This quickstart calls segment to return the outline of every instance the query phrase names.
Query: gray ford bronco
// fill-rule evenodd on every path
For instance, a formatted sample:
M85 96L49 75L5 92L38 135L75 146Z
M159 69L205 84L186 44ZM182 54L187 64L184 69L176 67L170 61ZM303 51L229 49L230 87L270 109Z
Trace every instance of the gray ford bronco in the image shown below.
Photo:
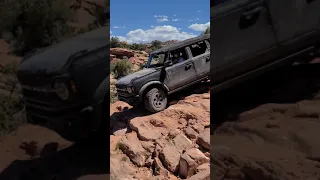
M210 83L212 88L211 92L218 92L278 67L300 63L307 63L319 56L320 42L320 0L211 0L211 7L211 38L215 40L211 44L211 55L214 60L211 64L211 74Z
M117 90L118 99L126 102L133 106L138 106L142 105L149 111L153 113L161 111L165 109L167 105L167 97L168 95L183 89L189 86L209 78L210 74L210 35L206 34L201 36L182 41L157 50L151 53L150 54L148 61L144 69L124 77L118 80L115 85Z
M81 141L86 139L97 133L100 128L104 127L103 123L108 122L107 119L109 115L107 110L109 102L110 79L109 46L109 28L107 25L103 27L80 35L43 49L34 52L24 57L17 71L17 76L20 82L25 100L27 120L29 123L41 125L55 131L64 138L70 141Z

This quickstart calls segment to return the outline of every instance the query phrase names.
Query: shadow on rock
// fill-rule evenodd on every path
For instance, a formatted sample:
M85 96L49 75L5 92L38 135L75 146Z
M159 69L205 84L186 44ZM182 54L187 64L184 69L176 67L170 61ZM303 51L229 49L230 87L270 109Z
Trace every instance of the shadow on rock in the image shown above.
M74 144L64 149L57 151L59 144L55 142L48 143L42 148L41 152L37 153L38 146L33 142L27 143L25 142L21 144L20 148L25 150L26 153L32 157L39 153L39 156L30 160L15 160L5 169L4 169L0 175L0 180L67 180L65 179L71 180L79 178L86 175L105 175L109 174L109 148L107 143L103 143L99 144L87 142L82 144Z
M126 109L125 109L119 112L114 112L110 117L110 135L118 132L119 133L124 132L122 133L130 132L129 124L130 120L137 117L142 117L150 115L151 114L142 108L138 107L132 107L134 108ZM120 131L122 132L119 132Z

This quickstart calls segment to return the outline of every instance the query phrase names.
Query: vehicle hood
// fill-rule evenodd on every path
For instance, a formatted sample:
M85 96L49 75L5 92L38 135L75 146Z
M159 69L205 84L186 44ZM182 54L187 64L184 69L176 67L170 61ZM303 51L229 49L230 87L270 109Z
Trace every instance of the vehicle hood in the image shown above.
M128 85L130 84L132 80L136 79L149 74L154 72L157 71L155 68L148 68L141 70L137 72L131 74L121 78L117 81L115 85L117 86Z
M100 47L108 45L108 42L104 40L109 37L107 32L109 32L108 27L103 27L94 30L74 37L63 41L59 43L52 45L34 53L33 55L25 57L20 64L18 69L18 73L20 72L24 74L44 74L46 75L57 74L62 71L63 71L68 67L65 65L69 64L69 58L73 55L82 51L90 51Z

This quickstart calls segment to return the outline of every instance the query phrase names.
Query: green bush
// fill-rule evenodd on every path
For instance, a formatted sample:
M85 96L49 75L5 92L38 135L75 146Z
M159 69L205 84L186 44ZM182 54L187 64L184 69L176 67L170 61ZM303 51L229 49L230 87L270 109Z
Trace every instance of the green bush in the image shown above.
M19 55L23 55L29 51L50 45L55 42L62 38L74 34L75 29L68 25L68 21L72 20L72 15L70 10L65 1L61 0L8 0L2 2L0 8L1 21L0 24L0 32L9 32L11 35L10 43L13 45L13 52Z
M207 27L205 31L201 33L201 35L208 34L210 34L210 27Z
M151 42L151 48L152 52L154 50L156 50L162 47L162 42L158 40L155 40Z
M3 135L7 134L15 130L20 125L25 123L25 119L23 117L15 118L14 117L16 113L22 110L24 106L23 102L21 98L11 98L7 96L1 95L0 96L0 136ZM22 116L24 112L21 112Z
M112 48L116 48L120 47L121 43L120 45L120 41L118 37L111 37L110 42L110 47Z
M131 73L132 71L132 65L127 59L124 59L117 61L114 63L112 63L110 64L111 70L117 79L127 75Z
M117 101L118 100L117 97L117 93L114 87L112 89L111 87L110 94L110 103L113 103Z
M146 49L146 45L142 44L132 43L134 44L130 44L129 47L129 48L133 50L137 50L141 51Z

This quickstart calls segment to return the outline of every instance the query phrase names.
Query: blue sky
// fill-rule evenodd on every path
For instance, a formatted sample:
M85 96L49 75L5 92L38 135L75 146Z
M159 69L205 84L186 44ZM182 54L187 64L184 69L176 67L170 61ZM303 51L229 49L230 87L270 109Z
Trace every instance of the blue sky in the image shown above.
M125 41L132 43L147 43L153 40L159 40L163 41L172 40L184 40L199 35L206 27L210 26L210 0L200 0L196 1L192 0L163 0L159 1L153 0L110 0L111 36L116 36Z

